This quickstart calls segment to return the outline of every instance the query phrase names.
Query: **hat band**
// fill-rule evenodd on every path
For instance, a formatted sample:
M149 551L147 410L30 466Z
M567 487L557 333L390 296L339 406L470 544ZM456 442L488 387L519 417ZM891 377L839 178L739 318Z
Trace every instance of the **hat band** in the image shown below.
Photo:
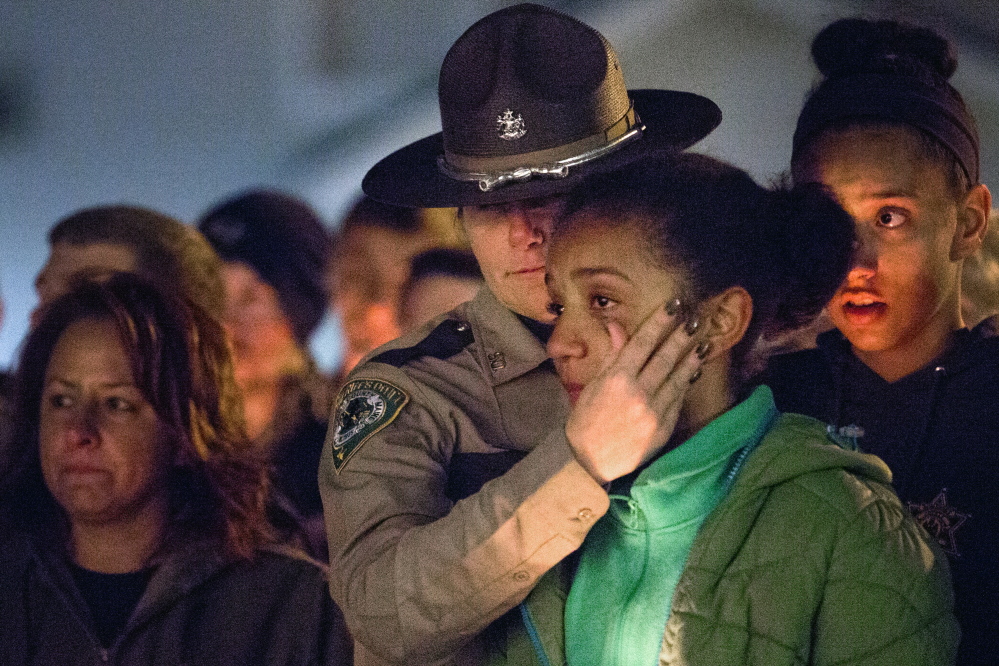
M606 130L571 143L540 151L496 158L482 158L462 156L446 151L438 159L438 168L447 176L456 180L472 182L477 180L480 191L487 192L507 183L527 181L536 175L562 179L568 175L569 168L601 157L640 137L644 128L632 105L622 118Z

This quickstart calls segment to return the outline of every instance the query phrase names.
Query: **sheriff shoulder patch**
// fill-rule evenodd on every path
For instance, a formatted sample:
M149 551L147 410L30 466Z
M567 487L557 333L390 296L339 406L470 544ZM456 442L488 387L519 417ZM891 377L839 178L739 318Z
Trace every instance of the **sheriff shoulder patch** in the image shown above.
M332 459L335 472L339 473L359 447L373 435L392 422L409 399L408 394L390 382L372 379L358 379L350 382L342 388L337 398L333 421L328 431L326 444L332 448Z

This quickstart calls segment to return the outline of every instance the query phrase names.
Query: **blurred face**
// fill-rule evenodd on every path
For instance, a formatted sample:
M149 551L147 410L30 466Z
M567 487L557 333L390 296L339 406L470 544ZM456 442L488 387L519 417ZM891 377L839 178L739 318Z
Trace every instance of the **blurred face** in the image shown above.
M223 278L226 290L226 303L225 324L233 346L234 377L241 386L248 386L257 381L268 381L280 375L288 362L288 350L298 348L290 325L279 303L277 292L271 285L263 281L254 269L242 262L226 262L223 267Z
M403 331L413 330L428 321L455 308L460 304L470 300L474 297L483 284L480 280L465 279L442 275L432 275L418 281L410 287L401 309L401 323Z
M104 524L126 522L144 515L166 516L168 499L167 474L171 466L172 452L164 434L165 428L134 382L129 362L114 325L107 321L85 319L72 324L61 336L49 360L40 409L40 460L45 484L73 524Z
M942 351L950 333L961 325L959 292L960 262L953 249L958 231L959 206L951 192L944 170L921 154L915 139L904 130L862 128L826 135L811 149L812 158L797 179L825 184L855 221L859 246L849 275L828 306L829 317L848 339L859 357L866 361L889 355L915 356L927 363Z
M31 315L32 326L36 325L42 309L50 303L73 289L81 280L105 280L116 272L135 272L139 268L137 258L132 248L125 245L112 243L94 243L79 245L67 243L57 243L52 246L48 260L35 280L35 287L39 303Z
M591 217L582 217L565 233L558 236L549 253L548 284L553 311L558 312L555 328L547 346L560 378L574 404L582 389L599 374L613 352L607 327L610 322L618 323L629 337L654 310L681 294L681 278L676 272L663 269L645 246L639 226L634 223L616 223L609 225Z
M372 226L358 226L352 228L338 240L332 283L333 305L340 318L349 353L360 356L399 336L398 303L402 288L408 278L411 258L431 245L429 239L423 233L405 233Z
M515 312L539 321L550 322L553 316L548 312L548 294L545 284L546 253L554 220L560 212L563 202L562 197L548 197L502 204L462 208L462 219L468 240L478 261L487 285L500 302Z

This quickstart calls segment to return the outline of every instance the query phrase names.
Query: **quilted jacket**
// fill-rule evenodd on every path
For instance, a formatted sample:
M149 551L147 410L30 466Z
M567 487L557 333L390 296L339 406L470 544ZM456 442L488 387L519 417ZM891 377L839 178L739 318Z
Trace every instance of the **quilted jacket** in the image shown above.
M946 558L900 503L890 485L890 473L880 458L843 449L829 441L820 422L800 415L783 414L748 459L728 495L705 521L692 547L684 572L676 589L660 655L660 664L679 666L889 665L926 666L953 663L959 637ZM562 612L569 576L565 568L550 571L507 624L505 635L493 638L493 664L564 664Z

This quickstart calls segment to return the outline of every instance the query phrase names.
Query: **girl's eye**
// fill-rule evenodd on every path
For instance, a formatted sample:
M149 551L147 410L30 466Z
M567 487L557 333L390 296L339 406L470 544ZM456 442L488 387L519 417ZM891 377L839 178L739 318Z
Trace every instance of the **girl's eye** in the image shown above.
M64 408L72 406L72 400L69 395L60 393L50 394L48 401L51 406L55 408Z
M106 401L107 407L112 411L125 412L132 411L134 406L131 401L125 399L120 397L109 397Z
M897 210L886 209L879 212L877 219L877 225L886 228L896 228L905 223L908 219L907 215Z
M560 316L564 310L564 306L554 302L552 302L547 305L547 309L548 313L556 317Z
M599 309L605 309L613 305L614 301L607 297L599 295L592 296L592 305Z

